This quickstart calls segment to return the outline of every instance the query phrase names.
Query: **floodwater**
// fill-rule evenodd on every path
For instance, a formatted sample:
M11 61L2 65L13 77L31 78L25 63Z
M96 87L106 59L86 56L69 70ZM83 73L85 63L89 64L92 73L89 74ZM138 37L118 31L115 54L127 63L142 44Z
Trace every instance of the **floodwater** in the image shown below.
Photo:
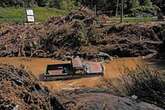
M70 89L82 87L95 87L101 83L103 78L106 79L112 79L119 78L121 75L121 73L124 73L125 69L134 69L138 66L140 65L147 64L158 68L159 67L162 71L165 70L165 66L161 65L162 63L159 64L157 61L155 64L155 61L145 61L140 58L118 58L120 59L115 59L112 61L107 62L109 63L104 63L105 73L104 72L104 77L95 77L76 79L72 80L60 81L55 81L45 82L41 81L42 84L46 86L50 89L56 89L54 90L63 89ZM46 69L46 65L48 64L67 63L67 62L55 60L47 58L32 58L14 57L1 57L0 59L0 63L4 64L8 64L13 65L17 67L20 67L21 65L25 65L24 66L27 71L31 71L34 76L38 78L40 77L40 75L44 73ZM163 63L165 64L165 62Z

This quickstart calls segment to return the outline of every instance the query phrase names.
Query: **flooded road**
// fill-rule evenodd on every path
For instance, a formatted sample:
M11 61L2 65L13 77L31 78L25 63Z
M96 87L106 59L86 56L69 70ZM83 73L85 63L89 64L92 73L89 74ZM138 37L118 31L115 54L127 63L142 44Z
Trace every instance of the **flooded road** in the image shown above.
M122 72L123 74L126 68L130 69L134 69L139 65L141 65L147 62L147 64L158 68L159 67L162 71L165 70L165 65L164 66L161 64L165 64L165 62L164 63L160 62L160 66L158 62L156 63L153 61L145 61L139 58L120 58L118 59L114 59L114 60L104 64L105 70L104 76L103 78L106 79L112 79L119 78L121 75ZM47 58L30 58L14 57L10 58L8 57L1 57L0 59L0 63L4 64L8 64L13 65L17 67L20 67L21 65L25 65L24 66L27 71L31 71L34 76L38 78L39 78L41 74L45 72L47 63L48 64L67 63L67 62L62 61L54 60ZM51 89L70 89L80 87L95 87L101 83L102 83L102 78L103 77L93 77L89 78L84 78L72 80L62 81L61 81L42 82L42 80L41 83Z

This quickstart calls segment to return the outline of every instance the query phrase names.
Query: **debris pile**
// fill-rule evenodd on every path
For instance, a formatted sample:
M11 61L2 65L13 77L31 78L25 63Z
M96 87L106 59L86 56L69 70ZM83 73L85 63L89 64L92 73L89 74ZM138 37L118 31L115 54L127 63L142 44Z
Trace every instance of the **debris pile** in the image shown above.
M96 32L96 30L97 18L94 13L89 10L85 9L87 10L80 10L74 11L67 15L68 16L60 17L53 17L48 20L45 24L45 27L49 28L50 30L48 35L41 38L40 44L42 48L44 51L48 51L48 53L51 53L55 55L60 56L66 53L66 52L70 52L70 54L72 54L77 51L80 51L81 53L81 48L83 48L83 46L88 46L91 44L89 43L98 39L95 37L99 37L99 33ZM94 33L98 33L96 34ZM94 35L98 35L96 36Z
M60 17L53 17L51 18L43 24L36 25L30 26L17 25L5 26L7 27L0 26L0 56L27 56L50 57L61 58L67 54L73 55L76 53L85 54L90 53L93 55L96 53L102 52L107 53L113 56L117 55L118 56L122 57L141 56L145 56L145 58L151 57L157 55L161 46L163 42L163 38L164 34L160 33L165 30L163 25L156 24L156 26L150 25L152 26L147 26L143 24L138 24L109 26L105 26L102 24L104 20L100 19L104 17L97 16L91 10L82 8L78 10L73 11L66 16Z
M0 68L0 106L0 110L50 110L52 109L51 100L52 100L50 91L44 87L43 87L38 83L36 82L34 77L29 73L28 73L21 69L16 69L15 67L7 65L2 65L1 63ZM58 102L56 99L53 103L57 105L56 108L62 107Z
M138 25L126 25L117 27L115 26L108 28L105 32L107 33L107 37L104 39L104 43L105 45L100 49L104 49L102 50L105 51L113 55L117 55L121 57L125 57L125 56L129 57L133 56L133 57L137 56L141 56L150 57L157 55L159 51L160 47L163 43L161 38L162 37L158 35L158 33L153 30L153 27L148 27L140 24Z
M29 24L28 26L22 25L9 25L5 26L1 26L0 31L1 35L0 33L0 56L25 56L25 54L28 55L30 54L30 51L32 51L38 43L37 43L40 36L43 35L44 31L42 31L42 27L38 25L30 26Z
M72 54L77 51L81 53L92 53L94 54L100 52L104 52L109 54L113 56L116 55L122 57L141 56L145 56L145 58L147 58L155 56L158 54L160 47L163 43L162 38L162 36L158 30L155 30L155 27L161 28L161 30L165 30L163 25L159 26L160 25L152 26L146 26L142 24L136 24L113 26L105 26L101 27L101 20L102 22L101 17L97 17L90 13L90 14L83 10L78 10L80 11L72 12L67 16L61 18L53 17L45 24L50 27L55 27L56 31L50 32L50 34L46 37L44 37L43 42L43 48L49 51L50 53L55 52L54 54L60 56L64 54L69 51L71 55Z

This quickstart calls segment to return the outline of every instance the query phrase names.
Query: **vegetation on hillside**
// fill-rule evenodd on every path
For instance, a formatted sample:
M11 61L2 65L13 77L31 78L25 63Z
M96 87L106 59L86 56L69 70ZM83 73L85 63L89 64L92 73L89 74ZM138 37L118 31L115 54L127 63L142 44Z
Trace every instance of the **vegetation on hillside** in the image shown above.
M128 70L128 76L124 76L123 79L125 87L127 91L127 94L131 96L134 95L138 97L138 98L147 102L155 104L163 108L165 108L165 80L162 74L157 71L155 71L148 67L144 66L139 66L136 70L132 71Z

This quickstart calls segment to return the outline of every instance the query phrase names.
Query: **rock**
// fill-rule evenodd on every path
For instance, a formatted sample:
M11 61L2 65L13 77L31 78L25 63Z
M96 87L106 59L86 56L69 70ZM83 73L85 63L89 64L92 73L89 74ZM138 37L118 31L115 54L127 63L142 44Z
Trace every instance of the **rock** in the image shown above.
M68 96L67 93L64 93L66 95L59 96L59 98L64 104L64 105L67 109L68 110L164 110L154 105L143 102L138 102L127 97L121 97L113 95L109 93L103 93L105 92L99 93L95 92L87 93L84 91L84 93L80 93L78 92L74 93L72 90L72 94L70 91ZM74 103L74 107L73 105Z
M132 95L131 98L135 100L139 99L138 98L138 96L134 95Z

